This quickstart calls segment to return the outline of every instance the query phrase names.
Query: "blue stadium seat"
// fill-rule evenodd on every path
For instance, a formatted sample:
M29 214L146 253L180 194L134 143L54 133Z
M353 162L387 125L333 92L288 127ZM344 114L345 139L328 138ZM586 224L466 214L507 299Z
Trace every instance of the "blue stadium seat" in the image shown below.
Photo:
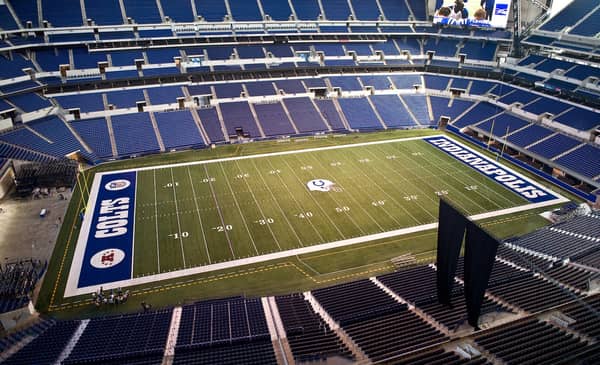
M273 20L284 20L282 21L288 20L292 12L287 1L270 1L261 1L265 15L269 15Z
M164 85L159 87L147 88L146 91L152 105L177 103L177 98L184 96L181 86L168 86Z
M326 19L331 20L340 20L344 21L347 20L351 13L347 0L330 0L322 2L324 12L325 12Z
M24 27L27 21L31 21L33 27L37 27L41 26L38 20L38 13L37 0L21 0L17 1L11 1L11 5L17 14Z
M325 99L315 99L315 103L326 122L330 125L333 130L342 130L346 129L341 118L334 105L332 100Z
M137 113L135 114L116 115L111 117L117 151L120 156L127 156L158 152L160 149L148 113Z
M6 5L0 5L0 28L4 29L5 30L9 30L18 29L18 26L14 18L8 9Z
M192 22L195 20L193 14L191 2L188 0L170 0L161 2L162 8L165 16L169 16L172 21L179 22Z
M430 118L426 101L426 97L423 95L402 95L401 97L405 102L408 107L411 111L419 123L424 126L428 126L431 124L435 124Z
M216 143L221 142L225 140L221 126L216 109L217 108L203 108L198 110L198 114L200 118L202 124L206 132L208 137L212 143Z
M339 98L338 101L343 112L351 128L359 130L364 129L383 129L382 125L365 97L361 97L357 98Z
M223 21L225 16L228 15L227 9L225 3L226 2L222 0L204 1L198 0L194 0L196 6L197 14L202 17L207 21L214 22L219 22Z
M528 148L528 150L537 154L543 157L550 159L567 151L582 143L570 137L560 134L556 134Z
M282 99L289 113L300 133L326 131L327 127L323 122L321 116L309 98L290 98Z
M251 138L260 138L261 136L260 132L253 118L249 118L252 114L248 102L242 102L220 103L219 105L227 131L228 135L236 135L236 128L242 128L244 132L249 134Z
M378 20L381 13L378 6L377 2L374 0L352 0L351 3L357 20L369 21L370 20Z
M259 21L263 19L263 18L257 3L256 0L228 0L232 16L235 21Z
M157 4L155 0L123 0L125 10L127 17L130 17L135 20L135 22L140 24L149 23L162 23L158 9Z
M111 143L107 123L104 118L94 118L96 119L80 120L71 122L70 125L96 154L99 158L109 158L113 157Z
M403 128L416 126L415 121L410 116L400 99L397 95L374 95L369 97L382 120L388 128Z
M184 110L180 111L157 113L154 114L161 137L166 149L176 149L190 147L202 147L206 145L193 118L190 112L191 111Z
M51 23L52 26L57 27L80 26L83 24L80 2L79 0L42 0L42 10L43 18Z
M116 25L123 24L123 14L122 16L118 0L104 0L101 2L94 0L84 0L87 18L92 19L96 25Z
M320 13L321 13L318 2L317 0L292 0L293 5L296 13L297 18L300 20L317 20Z
M258 119L266 136L291 135L295 134L295 131L291 123L280 102L275 103L261 104L254 104L254 109Z

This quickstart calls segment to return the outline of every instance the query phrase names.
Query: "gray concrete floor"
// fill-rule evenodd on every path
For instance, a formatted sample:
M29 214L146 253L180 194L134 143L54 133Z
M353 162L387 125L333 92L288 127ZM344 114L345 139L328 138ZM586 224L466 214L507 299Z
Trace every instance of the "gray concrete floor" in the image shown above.
M61 201L56 190L48 196L40 199L26 198L17 198L12 193L0 201L0 246L0 260L2 264L16 260L32 258L42 260L50 260L57 236L71 197L71 192L67 189L63 194L66 199ZM41 209L47 209L47 214L43 219L39 216Z

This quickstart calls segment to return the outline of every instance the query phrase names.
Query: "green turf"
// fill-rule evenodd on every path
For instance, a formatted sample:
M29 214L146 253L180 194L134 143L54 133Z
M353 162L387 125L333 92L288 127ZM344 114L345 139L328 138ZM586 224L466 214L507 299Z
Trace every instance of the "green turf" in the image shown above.
M138 172L137 184L134 277L144 276L330 242L436 222L439 196L443 195L470 215L527 204L525 200L480 174L420 140L412 140L348 148L316 151L220 162L143 170ZM335 188L330 192L308 191L306 182L319 178L335 181Z
M384 204L387 214L369 204L381 195L393 203L381 189L424 220L428 217L427 210L437 217L436 191L447 190L449 199L470 213L499 209L492 202L504 207L525 204L514 195L485 177L421 142L416 152L403 143L378 147L372 152L379 156L396 155L403 158L359 164L356 153L348 151L332 154L309 153L300 160L292 155L285 161L292 166L313 165L312 175L306 170L284 171L279 164L273 165L275 158L263 163L250 160L239 161L239 165L250 173L263 172L252 179L229 182L236 185L236 198L248 204L240 208L248 214L274 216L273 230L276 222L285 227L293 227L304 242L318 242L317 235L309 222L294 215L316 205L311 222L324 238L340 236L324 215L317 217L315 213L321 214L316 203L296 191L307 192L296 176L309 177L318 173L321 178L330 178L347 190L336 194L335 199L346 202L353 214L366 209L379 221L387 220L386 229L397 220L410 223L405 214L396 211ZM63 298L66 280L79 230L78 211L82 203L78 184L75 190L36 304L39 311L63 318L85 317L140 310L140 301L152 303L155 307L175 305L185 302L234 295L274 295L307 290L393 271L388 259L405 254L412 254L421 262L433 262L437 235L433 230L261 263L130 287L133 296L124 305L95 308L88 295ZM355 134L339 137L301 139L301 142L280 143L272 141L220 146L215 149L169 153L103 164L85 172L86 186L90 186L96 172L258 154L434 134L440 131L411 130ZM148 213L142 229L136 221L135 265L137 274L158 272L153 174L148 171L151 187L144 183L146 191L138 190L138 209ZM536 214L553 207L548 207L488 219L481 222L489 231L502 238L526 233L549 223ZM196 241L185 250L201 265L205 262L201 253L206 251L197 214L189 213L180 224L189 218L191 227L185 228ZM169 258L171 269L182 266L181 243L171 239L159 243L165 252L161 251L161 265ZM228 245L222 232L217 241L206 239L211 260L227 259ZM180 204L188 210L197 209L193 200L194 193L200 196L197 177L193 192L190 184L178 186L178 200L185 196L193 199ZM219 215L213 211L202 211L213 198L212 193L204 200L198 200L202 220L220 222ZM226 185L214 191L223 210L238 209L234 206L227 207L222 199L234 203ZM300 245L290 229L277 231L278 242L282 245ZM177 224L177 219L160 217L158 230L168 235ZM279 187L269 187L273 192L282 194L273 198L260 177L268 181L275 181ZM174 169L174 180L186 182L187 171ZM227 176L240 169L236 164L224 165ZM317 202L325 209L334 207L333 201L322 199ZM191 176L204 176L206 172L196 167L190 169ZM248 192L247 182L252 187L263 213ZM169 183L170 173L168 169L156 174ZM349 161L346 166L330 166L334 159ZM214 177L225 176L218 165L212 165L208 173L218 166ZM174 197L172 189L165 192L165 204ZM263 228L254 226L251 231L257 238ZM405 201L403 196L418 195L417 201ZM282 171L276 175L270 175L271 165ZM367 229L369 219L359 221L363 230ZM281 181L302 186L286 188ZM344 218L328 212L327 216L337 220ZM478 185L477 191L463 189L472 185ZM371 221L369 232L379 228ZM357 194L352 197L346 196L349 190ZM425 150L430 156L418 156ZM518 168L512 167L526 175L530 174ZM156 206L162 215L162 204ZM247 233L245 242L248 247L249 237ZM84 188L84 201L88 197ZM514 199L511 203L503 198Z

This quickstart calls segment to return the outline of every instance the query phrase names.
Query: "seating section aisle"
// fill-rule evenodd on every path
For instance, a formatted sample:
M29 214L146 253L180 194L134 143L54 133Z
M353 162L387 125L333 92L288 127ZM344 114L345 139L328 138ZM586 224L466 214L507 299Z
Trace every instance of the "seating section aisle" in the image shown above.
M352 359L352 355L350 351L322 319L319 315L315 313L307 300L305 300L302 294L294 294L290 295L276 297L276 302L292 352L296 360L300 362L324 359L328 357L339 356Z

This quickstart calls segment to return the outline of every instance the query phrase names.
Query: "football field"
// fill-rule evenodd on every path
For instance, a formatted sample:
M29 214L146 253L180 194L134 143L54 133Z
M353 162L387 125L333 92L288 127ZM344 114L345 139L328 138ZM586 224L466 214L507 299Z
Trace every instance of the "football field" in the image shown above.
M133 221L131 251L120 255L131 261L127 272L129 280L174 277L192 274L189 269L203 267L224 267L215 264L234 262L244 265L243 260L310 247L319 247L324 244L364 239L382 233L429 225L437 221L439 198L443 196L470 216L527 205L532 202L474 168L419 138L321 148L137 169L132 193L135 209L127 215ZM114 251L104 251L101 262L109 267L114 264ZM104 282L124 282L108 275ZM80 264L76 258L69 281ZM80 250L79 254L85 262L91 259ZM78 288L93 285L80 280ZM76 283L71 283L66 289L73 291ZM91 206L99 205L91 199Z

